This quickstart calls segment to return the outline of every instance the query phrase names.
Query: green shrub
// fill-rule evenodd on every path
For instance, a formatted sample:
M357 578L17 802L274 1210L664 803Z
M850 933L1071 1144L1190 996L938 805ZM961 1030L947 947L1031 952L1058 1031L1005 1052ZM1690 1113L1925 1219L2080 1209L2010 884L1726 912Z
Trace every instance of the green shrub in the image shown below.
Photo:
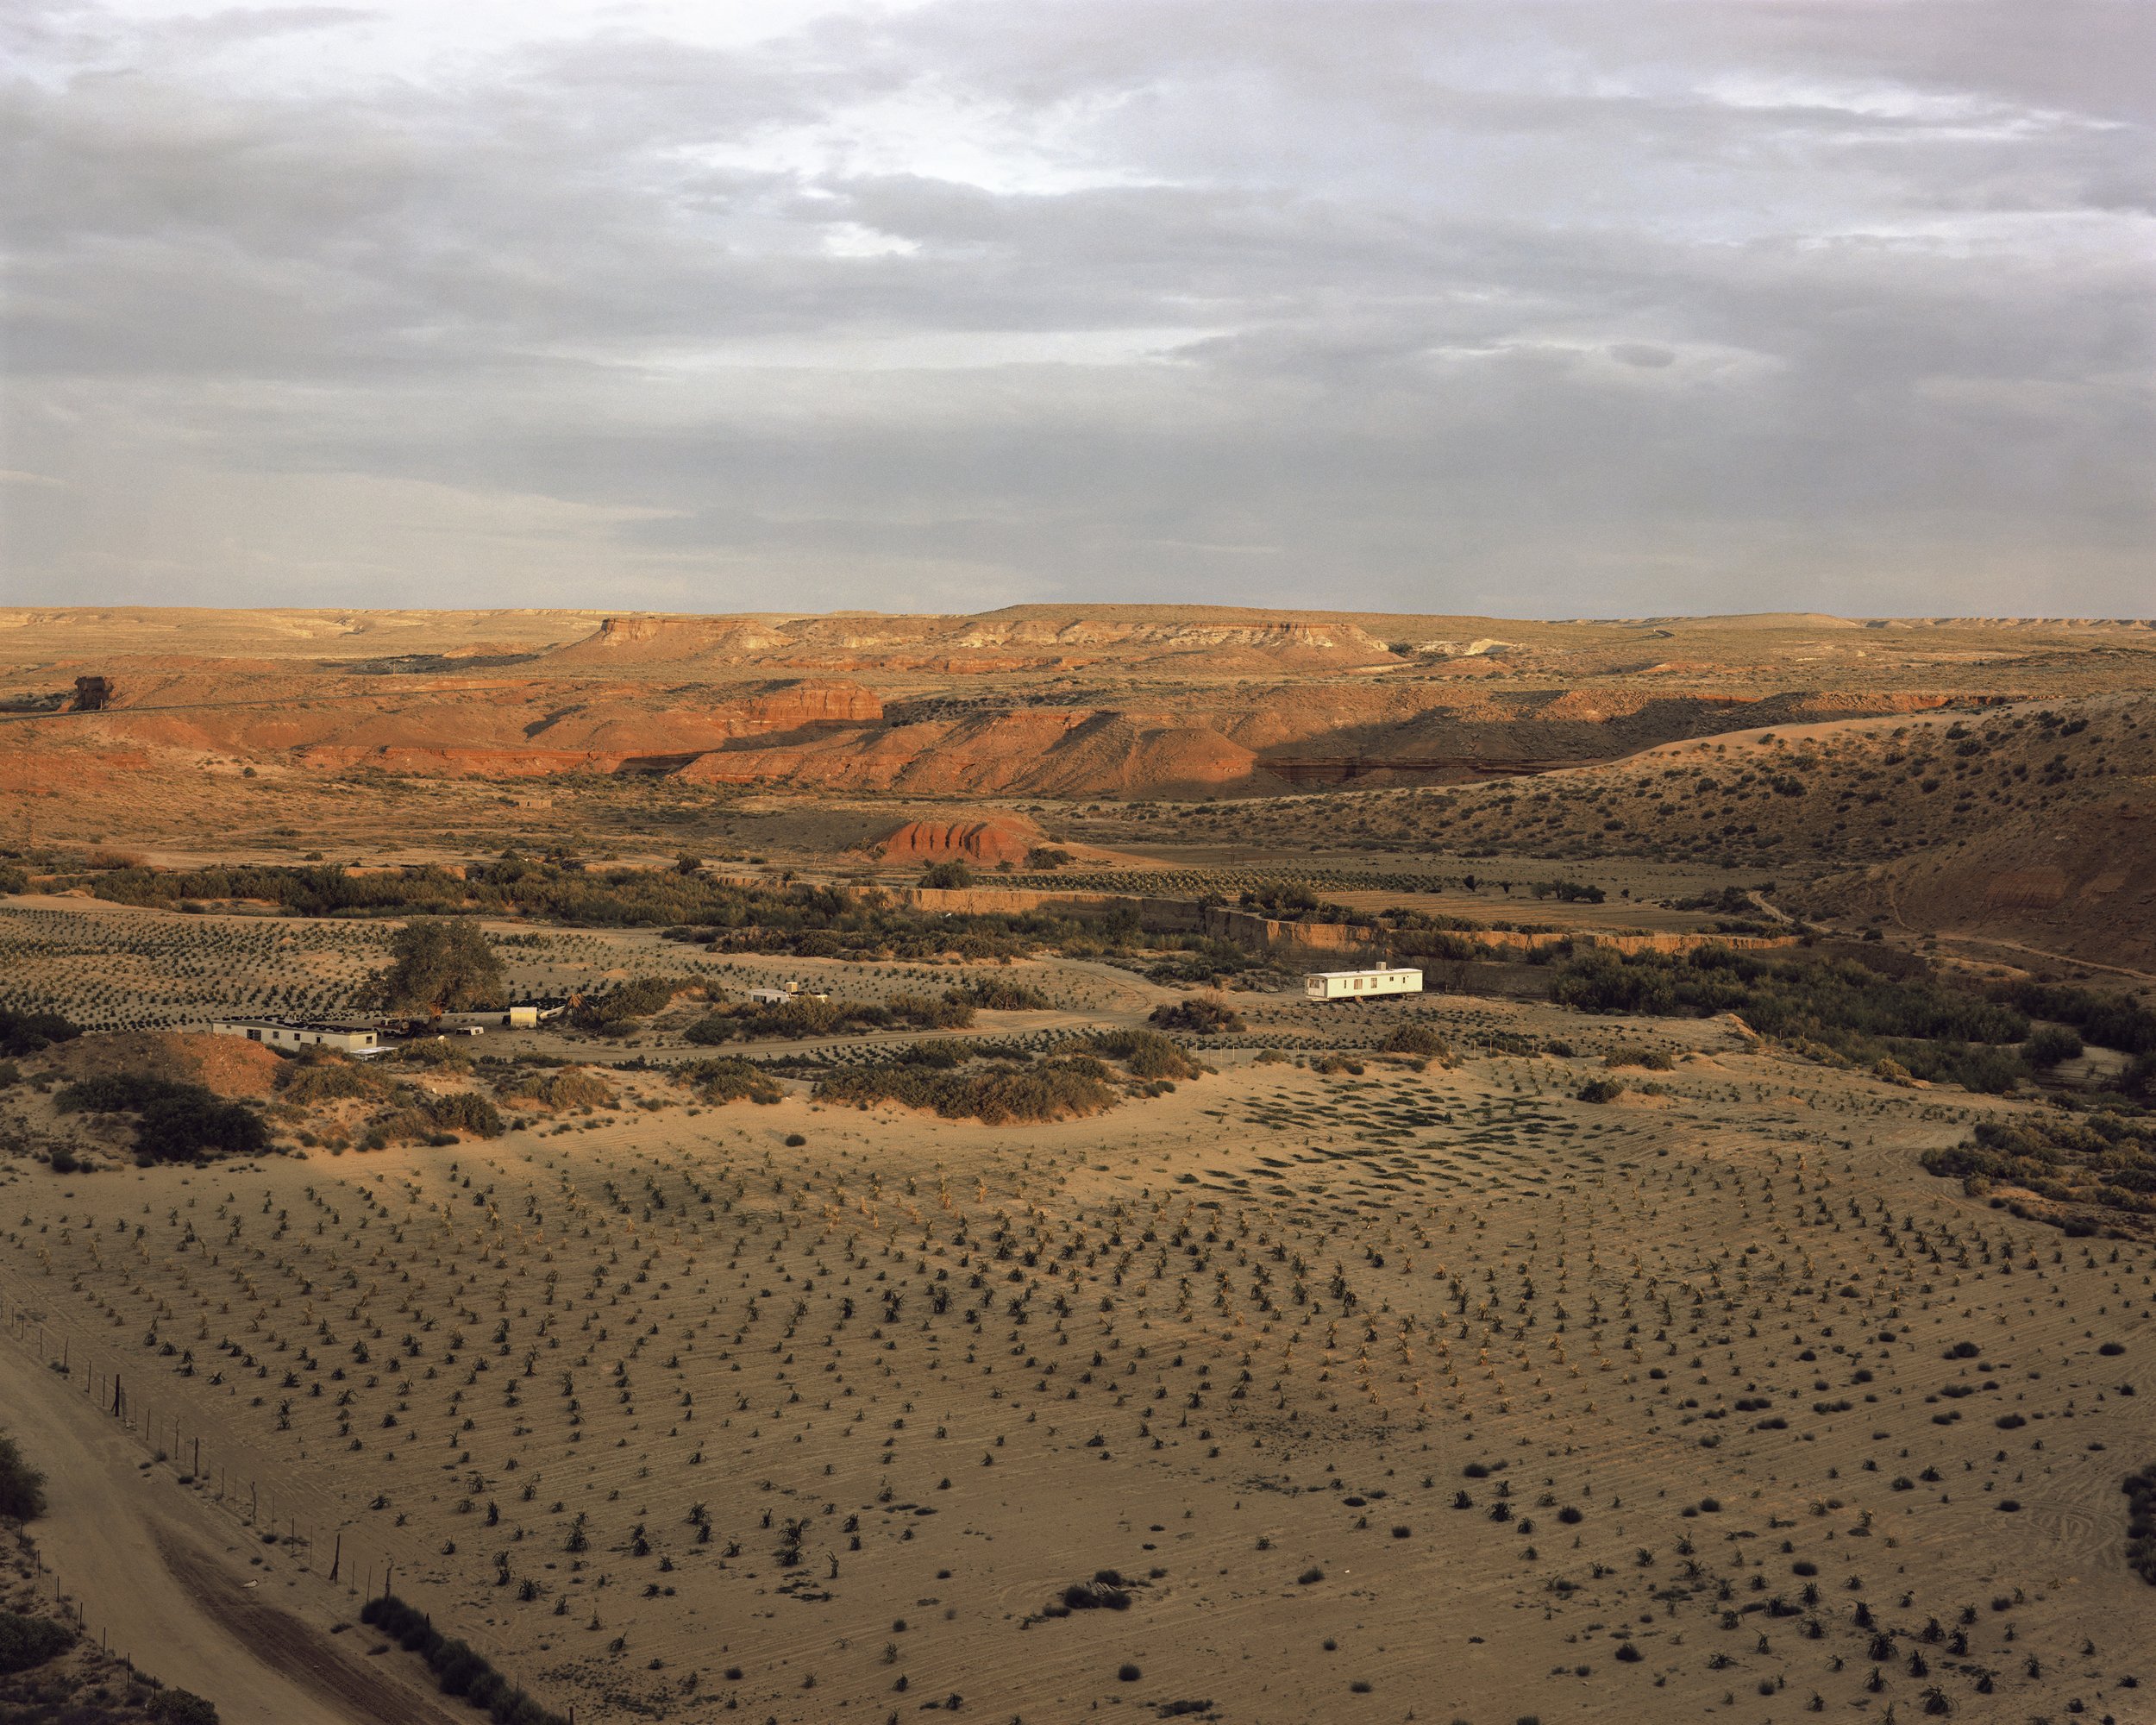
M1148 1080L1178 1080L1198 1077L1205 1070L1176 1043L1157 1032L1141 1029L1118 1029L1094 1033L1088 1040L1088 1045L1096 1051L1125 1063L1134 1077Z
M1218 1001L1201 995L1156 1007L1149 1016L1149 1022L1163 1030L1175 1030L1200 1034L1235 1033L1246 1030L1246 1023L1238 1013Z
M718 1045L732 1040L805 1039L889 1028L942 1029L965 1028L973 1023L974 1005L954 989L939 999L911 993L896 995L882 1005L800 998L774 1004L755 1003L717 1008L686 1027L685 1038L698 1046Z
M1960 1179L1972 1195L1988 1191L1995 1182L2019 1186L2057 1203L2086 1204L2144 1215L2156 1214L2156 1120L2100 1112L2085 1115L1978 1122L1962 1145L1926 1151L1919 1160L1928 1173Z
M72 1647L78 1638L74 1630L56 1620L0 1609L0 1674L10 1674L30 1670L52 1659Z
M2156 1054L2156 1010L2122 996L2101 994L2071 986L2023 981L2002 985L1994 991L1996 998L2031 1018L2047 1019L2071 1026L2088 1042L2130 1055Z
M388 1095L392 1087L391 1080L381 1071L367 1063L310 1051L281 1066L275 1076L279 1091L284 1100L303 1106L353 1098L371 1099Z
M0 1516L25 1522L45 1513L44 1476L28 1463L15 1440L0 1434Z
M2042 1025L2034 1031L2021 1048L2021 1057L2034 1068L2049 1069L2065 1061L2080 1057L2085 1051L2082 1036L2073 1029L2054 1025Z
M135 1147L138 1156L158 1161L193 1161L209 1154L245 1156L259 1154L269 1146L269 1133L259 1114L243 1104L224 1101L204 1087L133 1073L96 1075L64 1087L54 1097L59 1112L134 1113L138 1116Z
M79 1028L59 1013L36 1010L24 1011L0 1006L0 1056L18 1057L34 1053L54 1043L70 1040L81 1034Z
M1043 994L1030 986L1000 978L975 979L946 993L945 1000L984 1010L1050 1010L1053 1003Z
M166 1687L158 1690L147 1708L148 1716L162 1725L219 1725L219 1716L214 1704L204 1697L179 1687Z
M783 1094L779 1085L767 1074L749 1062L737 1058L725 1057L687 1062L672 1069L672 1082L693 1088L700 1101L715 1105L742 1100L758 1104L776 1104Z
M657 977L627 980L578 1004L567 1014L569 1024L583 1030L602 1030L610 1026L649 1017L667 1008L677 994L701 988L701 984L690 977Z
M177 1086L175 1093L152 1101L142 1109L137 1122L135 1146L137 1155L158 1161L197 1161L210 1155L240 1157L257 1156L269 1148L270 1136L263 1120L254 1110L240 1103L220 1101L206 1090Z
M2021 1042L2030 1032L2028 1017L2012 1005L1918 978L1892 978L1848 961L1770 963L1723 946L1708 945L1675 958L1652 954L1623 956L1599 948L1577 955L1563 965L1551 983L1552 1000L1586 1012L1649 1015L1702 1016L1734 1012L1760 1034L1828 1052L1835 1058L1870 1066L1887 1057L1917 1076L1992 1095L2011 1090L2028 1073L2017 1056L2002 1045Z
M467 1046L441 1036L405 1043L396 1050L396 1057L400 1063L432 1070L467 1070L474 1064L473 1057Z
M429 1122L438 1132L466 1132L488 1138L501 1136L507 1128L499 1113L487 1099L476 1093L467 1091L426 1096L420 1107Z
M951 859L930 863L924 868L920 882L921 887L937 889L960 889L973 887L976 878L971 868L962 860Z
M941 1070L903 1060L884 1061L830 1075L818 1084L816 1094L820 1099L862 1106L887 1101L950 1118L973 1118L990 1124L1051 1120L1095 1113L1112 1106L1119 1097L1107 1067L1082 1055L1021 1064L1005 1062L973 1063L961 1070Z
M427 1615L392 1594L369 1600L361 1609L360 1620L423 1659L442 1690L490 1715L498 1725L567 1725L562 1717L542 1707L501 1677L485 1659L462 1640L442 1637Z
M2128 1564L2147 1583L2156 1586L2156 1465L2127 1478L2122 1488L2128 1499L2128 1519L2126 1554Z
M1576 1093L1578 1100L1587 1103L1600 1104L1610 1102L1624 1093L1626 1087L1622 1081L1604 1077L1597 1077L1587 1081Z
M497 1080L493 1087L496 1096L504 1101L528 1101L550 1109L603 1106L615 1100L616 1092L607 1080L587 1067L570 1067L552 1070L520 1070Z
M1445 1059L1451 1058L1451 1048L1446 1040L1432 1026L1410 1020L1396 1026L1382 1044L1382 1051Z

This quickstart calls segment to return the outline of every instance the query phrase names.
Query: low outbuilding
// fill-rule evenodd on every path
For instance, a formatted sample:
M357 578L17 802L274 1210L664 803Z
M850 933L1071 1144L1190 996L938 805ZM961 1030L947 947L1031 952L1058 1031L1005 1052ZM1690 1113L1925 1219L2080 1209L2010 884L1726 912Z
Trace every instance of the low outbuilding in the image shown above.
M1423 973L1420 968L1379 965L1371 968L1307 973L1305 977L1306 998L1315 1000L1361 1000L1419 993L1423 991Z
M317 1021L260 1019L213 1021L210 1027L213 1033L240 1037L282 1051L295 1052L306 1047L321 1047L357 1057L369 1057L385 1051L380 1029L373 1025L348 1021Z

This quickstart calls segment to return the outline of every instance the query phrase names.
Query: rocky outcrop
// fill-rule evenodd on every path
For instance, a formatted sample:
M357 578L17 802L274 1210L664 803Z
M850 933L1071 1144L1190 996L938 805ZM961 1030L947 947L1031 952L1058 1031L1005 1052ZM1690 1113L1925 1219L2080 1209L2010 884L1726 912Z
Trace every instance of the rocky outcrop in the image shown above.
M550 664L603 666L686 660L743 658L786 647L788 639L756 618L736 617L672 617L655 614L606 618L592 634L547 655Z
M1018 815L999 815L976 821L943 823L923 821L908 821L878 842L877 848L887 861L926 862L947 860L962 860L990 867L1006 862L1015 867L1023 865L1030 851L1045 842L1042 830L1029 819Z

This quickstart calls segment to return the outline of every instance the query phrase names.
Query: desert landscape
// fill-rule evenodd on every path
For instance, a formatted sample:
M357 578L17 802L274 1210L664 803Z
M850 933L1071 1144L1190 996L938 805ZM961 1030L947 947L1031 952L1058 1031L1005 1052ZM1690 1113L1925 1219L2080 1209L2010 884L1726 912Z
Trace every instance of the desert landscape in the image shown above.
M1563 622L1183 606L1028 605L970 617L27 608L0 612L0 1499L16 1540L0 1622L0 1711L27 1721L855 1720L1586 1721L2156 1719L2156 637L2144 622L1764 616ZM1312 999L1306 975L1412 968L1421 987L1381 999Z

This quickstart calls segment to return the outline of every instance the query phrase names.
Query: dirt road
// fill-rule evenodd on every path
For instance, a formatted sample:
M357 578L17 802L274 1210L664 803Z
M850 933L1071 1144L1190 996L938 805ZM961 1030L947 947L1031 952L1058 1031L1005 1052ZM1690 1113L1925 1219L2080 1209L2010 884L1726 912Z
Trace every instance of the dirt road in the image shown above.
M269 1597L288 1585L278 1558L255 1567L238 1531L201 1507L162 1469L145 1469L141 1447L60 1377L0 1339L0 1420L47 1476L50 1512L31 1529L60 1589L79 1603L88 1628L148 1674L212 1699L227 1725L466 1725L392 1674L385 1662L408 1657L395 1652L370 1661L360 1631L335 1640Z

